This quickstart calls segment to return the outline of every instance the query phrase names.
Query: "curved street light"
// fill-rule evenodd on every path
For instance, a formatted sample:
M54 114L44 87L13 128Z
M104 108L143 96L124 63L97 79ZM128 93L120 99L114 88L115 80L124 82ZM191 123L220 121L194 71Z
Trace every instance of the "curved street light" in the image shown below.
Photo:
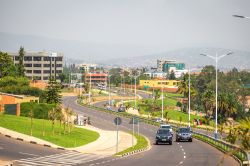
M200 54L200 55L208 57L214 60L215 60L216 65L216 110L215 125L215 132L214 134L216 140L218 138L217 121L217 114L218 110L217 101L218 97L217 96L218 92L217 91L218 91L217 80L217 65L219 60L228 55L234 54L232 53L234 52L229 52L229 53L222 55L218 57L217 52L215 57L207 54Z
M241 18L250 19L250 17L241 15L231 15L234 17Z

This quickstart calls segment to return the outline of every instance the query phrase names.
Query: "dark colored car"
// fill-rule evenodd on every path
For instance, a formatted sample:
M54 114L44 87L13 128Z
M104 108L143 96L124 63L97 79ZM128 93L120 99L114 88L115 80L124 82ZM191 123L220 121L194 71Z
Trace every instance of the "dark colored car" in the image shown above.
M158 145L158 143L170 143L168 144L172 145L172 136L171 132L167 129L160 128L159 130L158 128L158 132L157 130L155 141L156 145Z
M176 134L176 142L178 142L182 140L183 140L187 141L192 142L192 132L190 128L183 128L185 127L177 129Z

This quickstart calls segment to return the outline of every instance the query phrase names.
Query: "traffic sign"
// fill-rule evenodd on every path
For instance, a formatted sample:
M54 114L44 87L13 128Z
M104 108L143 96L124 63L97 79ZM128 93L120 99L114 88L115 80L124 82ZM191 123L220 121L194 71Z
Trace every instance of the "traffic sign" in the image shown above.
M132 124L138 124L139 122L139 118L137 117L133 117L131 118L129 123Z
M120 125L122 123L122 119L120 117L116 117L114 120L115 125Z

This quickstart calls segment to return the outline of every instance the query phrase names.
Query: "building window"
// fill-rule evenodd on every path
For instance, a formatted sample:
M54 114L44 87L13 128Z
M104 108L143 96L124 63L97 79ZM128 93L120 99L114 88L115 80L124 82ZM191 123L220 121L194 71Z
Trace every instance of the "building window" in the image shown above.
M62 70L56 70L56 73L62 73Z
M28 73L32 73L32 70L27 70L24 72Z
M48 80L48 77L43 77L43 80Z
M24 61L32 61L32 56L24 56Z
M42 73L41 72L41 70L34 70L33 73L38 74Z
M50 57L43 57L44 61L50 61Z
M25 67L32 67L32 64L24 64Z
M41 61L41 57L34 57L33 60L36 61Z
M43 73L48 74L46 73L50 73L50 70L44 70Z
M18 61L19 60L19 56L15 56L15 60Z
M62 64L56 64L56 67L62 67Z
M44 64L43 67L50 67L50 64Z
M34 75L33 80L41 80L41 77L37 76L35 76Z
M33 67L41 67L41 64L33 64Z
M56 61L62 61L63 58L61 57L56 57Z

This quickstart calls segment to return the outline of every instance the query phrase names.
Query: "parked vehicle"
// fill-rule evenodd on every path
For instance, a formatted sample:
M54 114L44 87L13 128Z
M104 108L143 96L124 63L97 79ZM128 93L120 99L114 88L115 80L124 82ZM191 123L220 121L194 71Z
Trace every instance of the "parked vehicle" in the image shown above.
M176 142L182 141L183 140L187 141L192 142L192 132L190 128L186 127L182 127L178 129L177 128L176 135Z
M161 123L160 128L164 129L168 129L173 136L173 130L171 125L167 124L162 124Z
M125 112L126 108L126 107L122 105L118 108L118 112Z
M158 132L157 130L155 141L156 145L158 145L160 143L170 143L168 144L172 145L172 135L168 129L166 129L160 128L159 130L158 128Z
M156 118L152 120L159 123L163 122L162 121L162 119L160 118Z

